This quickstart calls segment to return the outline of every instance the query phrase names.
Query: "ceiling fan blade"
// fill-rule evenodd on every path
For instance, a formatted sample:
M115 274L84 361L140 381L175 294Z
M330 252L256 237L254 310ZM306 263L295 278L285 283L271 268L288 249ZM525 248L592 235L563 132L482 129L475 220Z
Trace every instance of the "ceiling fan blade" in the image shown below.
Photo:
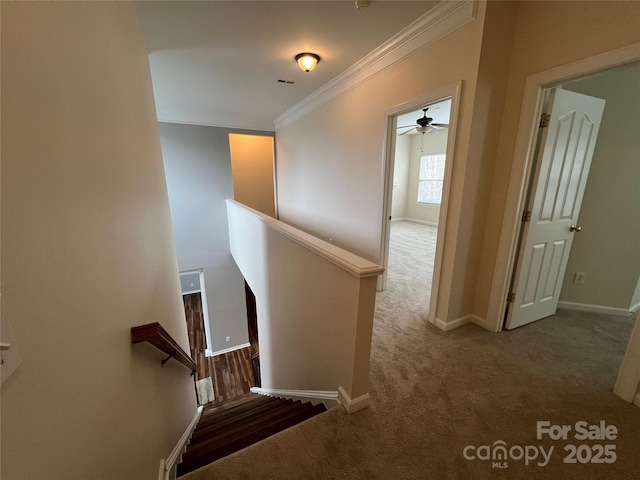
M397 129L406 128L415 128L415 125L408 125L404 126L398 126Z
M411 129L404 132L398 135L400 136L405 135L409 133L415 129L413 128L411 128Z
M436 127L445 128L449 128L449 124L441 123L432 123L429 125Z

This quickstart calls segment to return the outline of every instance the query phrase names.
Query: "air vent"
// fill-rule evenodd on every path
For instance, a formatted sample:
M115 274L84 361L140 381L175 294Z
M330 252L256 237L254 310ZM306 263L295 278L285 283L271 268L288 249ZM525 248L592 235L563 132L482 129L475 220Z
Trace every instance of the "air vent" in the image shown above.
M279 83L290 84L294 84L295 82L293 81L281 79L278 80Z

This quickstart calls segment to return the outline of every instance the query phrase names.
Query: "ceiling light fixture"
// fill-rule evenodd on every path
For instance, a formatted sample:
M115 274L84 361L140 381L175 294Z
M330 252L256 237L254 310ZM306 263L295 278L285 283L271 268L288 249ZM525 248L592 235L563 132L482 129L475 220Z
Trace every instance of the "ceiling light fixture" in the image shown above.
M312 53L301 53L297 55L296 54L295 59L298 64L300 68L306 72L309 72L315 68L317 64L321 59L319 55Z
M365 9L369 7L371 3L371 0L355 0L355 4L357 9L360 10Z

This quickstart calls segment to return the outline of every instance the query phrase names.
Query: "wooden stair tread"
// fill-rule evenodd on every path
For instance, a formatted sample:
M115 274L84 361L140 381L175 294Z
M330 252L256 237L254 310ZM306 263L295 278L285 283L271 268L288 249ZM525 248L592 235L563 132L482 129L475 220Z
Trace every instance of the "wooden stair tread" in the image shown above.
M236 437L243 436L246 432L250 432L268 425L278 420L295 414L301 411L300 407L294 403L291 403L263 414L250 418L242 419L219 430L211 433L212 434L193 443L193 448L187 451L187 456L190 452L199 451L205 449L214 448Z
M245 403L250 402L262 401L271 398L262 395L258 395L253 393L248 393L237 397L229 399L217 404L206 405L203 410L202 415L205 416L209 415L232 408L234 408Z
M233 407L228 408L212 412L203 413L201 416L201 422L202 424L214 422L229 415L234 415L240 412L255 410L271 404L270 398L266 397L265 399L254 399L250 401L246 401Z
M191 442L194 443L198 441L204 436L211 436L217 433L240 423L265 415L269 414L282 408L282 404L275 402L270 402L261 404L250 409L246 409L239 411L234 414L231 412L225 412L225 416L208 419L199 423L193 434Z
M249 394L237 399L232 399L210 408L208 414L202 416L194 432L192 439L177 469L178 477L249 446L325 411L326 407L322 404L314 405L297 401L274 398L253 394Z

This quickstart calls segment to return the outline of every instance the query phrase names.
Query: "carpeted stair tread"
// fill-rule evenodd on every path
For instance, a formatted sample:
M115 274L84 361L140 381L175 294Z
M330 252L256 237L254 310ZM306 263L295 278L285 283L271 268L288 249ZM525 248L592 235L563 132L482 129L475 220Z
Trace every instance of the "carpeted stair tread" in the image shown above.
M244 398L233 405L228 404L222 408L218 408L215 412L211 411L205 416L204 412L194 432L191 442L188 446L177 469L178 476L188 473L212 462L271 436L325 411L326 407L322 404L313 406L311 403L273 398L254 394L249 394L259 398Z

